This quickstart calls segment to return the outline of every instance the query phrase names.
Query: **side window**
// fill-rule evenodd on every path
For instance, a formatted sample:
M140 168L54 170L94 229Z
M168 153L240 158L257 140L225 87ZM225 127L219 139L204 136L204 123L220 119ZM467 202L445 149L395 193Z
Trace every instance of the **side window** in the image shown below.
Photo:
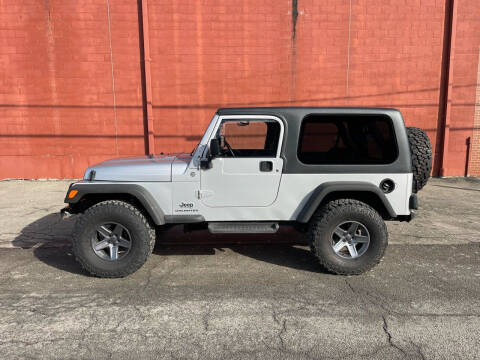
M302 123L298 149L298 159L305 164L387 164L393 162L397 157L398 151L392 124L390 118L383 116L357 116L308 115Z
M280 132L280 124L274 120L224 120L220 126L217 135L220 141L221 157L275 157L277 152Z

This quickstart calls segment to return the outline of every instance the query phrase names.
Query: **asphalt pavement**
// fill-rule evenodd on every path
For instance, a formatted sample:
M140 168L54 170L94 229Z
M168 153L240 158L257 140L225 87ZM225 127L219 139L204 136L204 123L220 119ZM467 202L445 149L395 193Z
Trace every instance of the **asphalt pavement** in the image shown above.
M267 236L222 236L201 232L184 234L180 229L172 229L159 238L154 252L143 268L131 276L121 279L102 279L91 277L82 270L71 254L70 238L74 217L62 221L58 215L68 184L64 181L0 181L0 359L36 358L133 359L304 359L479 359L480 348L480 179L456 179L434 179L419 193L420 207L417 218L411 223L388 223L390 244L382 262L370 272L359 276L344 277L325 273L303 243L301 237L289 231Z

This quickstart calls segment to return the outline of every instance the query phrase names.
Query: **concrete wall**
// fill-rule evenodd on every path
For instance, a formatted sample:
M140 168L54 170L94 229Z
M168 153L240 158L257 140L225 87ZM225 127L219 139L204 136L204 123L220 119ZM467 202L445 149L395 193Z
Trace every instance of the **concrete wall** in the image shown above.
M154 147L156 152L191 150L218 106L310 105L315 106L384 106L400 108L408 125L425 128L435 148L434 175L442 168L443 120L441 85L445 75L444 36L446 0L282 0L255 0L195 1L147 0L152 93ZM0 178L69 178L81 176L85 167L106 158L145 154L148 148L146 140L145 78L143 69L141 5L133 0L0 0L0 65L3 70L0 79ZM452 55L449 128L446 175L464 175L467 157L467 138L472 140L470 174L480 175L480 135L474 136L474 122L480 112L475 112L480 38L480 2L473 0L457 0L456 17Z

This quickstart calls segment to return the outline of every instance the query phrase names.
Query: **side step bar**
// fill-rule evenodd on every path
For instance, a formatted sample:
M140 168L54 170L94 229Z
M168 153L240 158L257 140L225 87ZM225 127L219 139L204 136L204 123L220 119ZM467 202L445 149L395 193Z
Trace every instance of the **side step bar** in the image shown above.
M210 222L208 225L209 232L213 234L222 233L241 233L248 234L271 233L275 233L278 231L279 227L278 223L274 222Z

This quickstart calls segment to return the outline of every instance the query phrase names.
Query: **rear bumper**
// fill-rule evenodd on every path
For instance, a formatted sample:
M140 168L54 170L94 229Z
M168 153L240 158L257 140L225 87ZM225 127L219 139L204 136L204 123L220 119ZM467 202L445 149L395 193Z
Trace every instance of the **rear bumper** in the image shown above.
M398 216L398 220L400 221L404 221L409 222L414 219L416 215L415 210L419 209L418 208L418 198L416 194L412 194L409 199L409 206L410 214L408 215L402 215Z
M415 215L416 215L414 211L412 210L411 210L409 215L400 215L395 219L401 222L409 222L414 219Z
M409 202L409 209L412 210L417 210L418 208L418 198L416 194L412 194L410 197Z

